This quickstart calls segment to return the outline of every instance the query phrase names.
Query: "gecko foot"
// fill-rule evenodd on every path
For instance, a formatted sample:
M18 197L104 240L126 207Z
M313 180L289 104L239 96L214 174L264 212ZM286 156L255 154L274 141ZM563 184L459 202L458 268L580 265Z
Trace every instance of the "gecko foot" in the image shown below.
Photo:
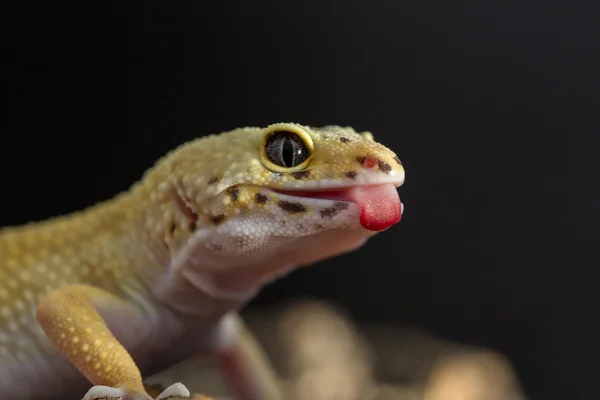
M125 391L121 389L100 385L96 385L89 390L82 400L151 400L151 398L144 394L129 394ZM182 383L176 383L163 390L156 398L156 400L177 400L190 399L191 397L189 390Z
M155 383L157 384L144 385L146 390L152 397L156 397L157 400L230 400L228 399L216 399L212 397L196 393L190 394L185 387L185 386L180 383L175 384L166 389L161 384Z
M183 384L179 383L175 383L165 389L161 394L156 397L156 400L170 400L189 399L191 396L189 391Z
M123 390L106 386L96 385L89 389L89 390L83 398L82 400L126 400L126 394Z

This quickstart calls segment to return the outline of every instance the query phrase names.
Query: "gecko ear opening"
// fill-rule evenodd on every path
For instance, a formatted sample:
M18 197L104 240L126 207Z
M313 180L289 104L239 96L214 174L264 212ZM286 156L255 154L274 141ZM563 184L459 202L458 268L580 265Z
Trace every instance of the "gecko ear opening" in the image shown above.
M199 217L198 212L196 212L190 202L181 191L173 190L172 197L176 205L179 212L187 219L193 222L197 221Z
M310 161L314 149L314 145L311 137L306 131L299 126L294 124L276 124L268 127L265 131L264 139L262 143L261 156L261 160L266 167L275 172L286 173L297 172L306 168Z

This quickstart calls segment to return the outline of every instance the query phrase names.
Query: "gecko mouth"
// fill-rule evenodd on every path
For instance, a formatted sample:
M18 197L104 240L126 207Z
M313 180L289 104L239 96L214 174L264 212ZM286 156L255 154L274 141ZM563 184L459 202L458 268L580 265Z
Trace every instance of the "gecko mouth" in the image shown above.
M382 231L397 223L401 220L403 209L403 205L400 200L396 187L393 183L386 183L384 184L357 186L345 188L338 188L330 190L285 190L277 189L273 191L281 194L298 198L306 198L335 201L340 202L348 202L356 204L361 208L361 213L360 222L363 228L373 231Z
M270 189L274 192L289 196L301 198L307 198L323 200L349 202L353 201L344 193L348 190L343 189L323 190L292 190Z

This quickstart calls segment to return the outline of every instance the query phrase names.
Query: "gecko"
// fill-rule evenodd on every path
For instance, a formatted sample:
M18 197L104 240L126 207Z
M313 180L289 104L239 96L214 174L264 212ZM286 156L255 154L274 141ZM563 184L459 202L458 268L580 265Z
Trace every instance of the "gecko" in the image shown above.
M266 285L299 268L357 249L374 235L400 222L404 207L397 192L406 175L397 154L375 140L371 132L333 125L314 128L294 123L276 123L263 128L247 127L194 139L174 149L157 161L130 189L78 212L0 229L0 391L2 399L19 400L78 399L91 400L160 400L194 396L178 381L157 394L144 385L143 378L191 357L213 357L232 394L239 400L281 400L274 373L238 313Z

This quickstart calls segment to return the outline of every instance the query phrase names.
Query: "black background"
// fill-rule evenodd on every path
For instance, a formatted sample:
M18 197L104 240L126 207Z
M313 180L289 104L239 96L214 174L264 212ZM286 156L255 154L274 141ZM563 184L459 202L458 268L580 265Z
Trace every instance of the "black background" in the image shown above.
M599 351L598 282L591 270L598 265L598 166L592 162L599 144L597 120L600 66L598 14L590 2L526 1L433 1L371 2L350 0L325 2L223 2L217 5L194 1L13 3L3 14L4 36L3 98L0 225L16 224L78 209L126 189L156 159L185 140L241 126L290 121L313 125L340 124L373 131L377 139L396 151L406 166L407 180L400 192L406 208L402 223L376 238L360 251L296 273L266 289L256 302L265 304L300 295L313 295L345 305L358 320L417 325L460 342L490 346L510 356L531 399L579 399L595 397Z

